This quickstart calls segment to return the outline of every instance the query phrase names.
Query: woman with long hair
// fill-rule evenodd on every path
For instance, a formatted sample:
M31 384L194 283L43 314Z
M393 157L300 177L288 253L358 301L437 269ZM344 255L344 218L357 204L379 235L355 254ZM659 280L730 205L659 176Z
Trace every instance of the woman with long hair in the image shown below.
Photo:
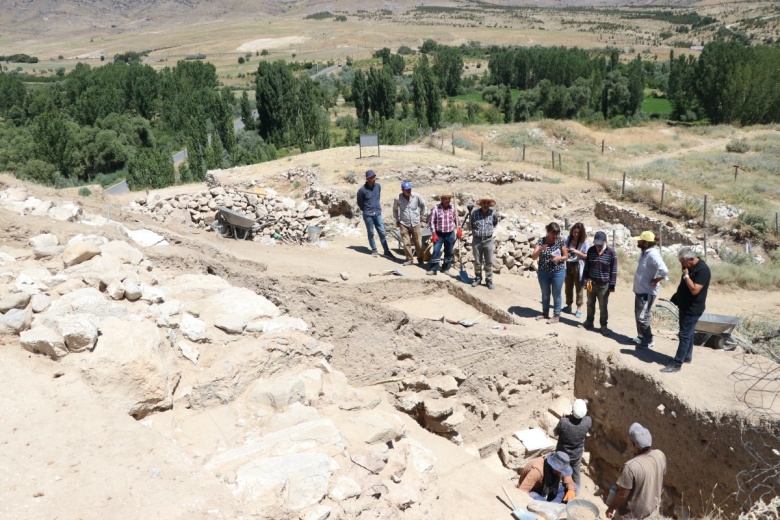
M574 314L579 319L582 315L581 308L583 305L583 289L581 285L581 281L587 255L587 251L590 245L587 236L584 224L582 222L578 222L572 226L566 241L566 245L569 253L569 257L566 262L565 289L565 306L561 311L567 313L572 313L572 306L576 292L576 303L577 309Z

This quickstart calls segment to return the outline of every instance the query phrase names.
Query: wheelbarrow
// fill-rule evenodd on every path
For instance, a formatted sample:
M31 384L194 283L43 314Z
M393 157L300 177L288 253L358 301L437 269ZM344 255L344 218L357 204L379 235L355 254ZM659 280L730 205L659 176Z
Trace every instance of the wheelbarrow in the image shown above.
M240 235L241 239L246 239L250 237L256 225L255 219L249 216L222 206L217 206L217 211L215 220L211 227L223 237L232 237L238 241Z
M709 343L713 348L728 351L732 351L739 345L745 347L747 343L736 336L734 331L741 321L739 317L707 313L703 313L696 325L694 331L694 344L701 346ZM659 298L659 303L657 307L664 310L672 315L679 320L679 310L676 305L667 299Z

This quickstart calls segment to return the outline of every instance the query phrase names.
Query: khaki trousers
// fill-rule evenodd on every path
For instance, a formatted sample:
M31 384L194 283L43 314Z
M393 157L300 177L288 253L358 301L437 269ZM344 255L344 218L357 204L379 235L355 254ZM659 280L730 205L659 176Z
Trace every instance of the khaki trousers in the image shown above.
M412 239L414 242L414 247L419 261L422 262L424 252L422 248L421 227L419 224L412 227L408 227L401 224L400 227L400 232L402 239L406 260L411 261L413 260L412 249Z

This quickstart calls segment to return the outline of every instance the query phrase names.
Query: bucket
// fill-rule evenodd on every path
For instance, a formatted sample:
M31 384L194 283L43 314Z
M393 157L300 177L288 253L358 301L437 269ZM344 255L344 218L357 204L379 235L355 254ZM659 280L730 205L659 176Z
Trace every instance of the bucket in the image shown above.
M567 518L570 520L598 520L600 513L597 506L588 500L580 499L576 499L568 501L566 508Z
M307 240L311 243L316 242L319 238L323 228L318 226L308 226L307 231Z

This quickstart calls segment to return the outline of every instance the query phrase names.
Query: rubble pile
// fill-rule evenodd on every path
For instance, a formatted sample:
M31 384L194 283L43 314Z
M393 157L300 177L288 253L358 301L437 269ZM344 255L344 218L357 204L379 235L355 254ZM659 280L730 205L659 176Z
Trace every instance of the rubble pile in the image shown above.
M400 169L390 168L382 171L382 179L395 179L399 181L408 181L420 185L443 184L462 182L484 182L498 185L521 181L532 182L538 182L542 180L540 177L526 173L514 171L493 171L484 167L479 167L474 170L469 170L459 166L449 165L437 165L433 166L412 166Z

